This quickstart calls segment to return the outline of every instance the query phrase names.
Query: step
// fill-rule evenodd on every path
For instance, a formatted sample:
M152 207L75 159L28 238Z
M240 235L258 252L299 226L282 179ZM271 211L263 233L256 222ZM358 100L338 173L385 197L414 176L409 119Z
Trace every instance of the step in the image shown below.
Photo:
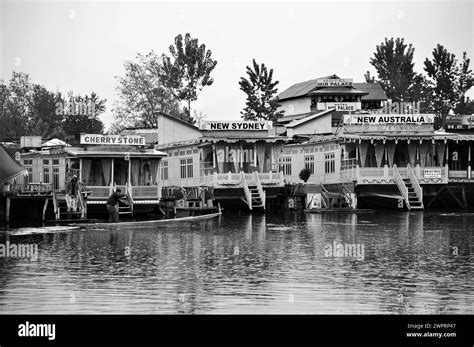
M132 212L128 211L130 212L118 212L119 215L128 214L132 214Z

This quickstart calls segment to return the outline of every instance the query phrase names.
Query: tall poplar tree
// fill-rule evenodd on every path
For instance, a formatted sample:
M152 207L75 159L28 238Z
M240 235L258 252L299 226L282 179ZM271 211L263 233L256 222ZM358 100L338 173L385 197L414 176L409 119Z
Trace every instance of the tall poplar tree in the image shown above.
M277 121L284 113L284 111L277 111L280 105L275 97L278 91L276 87L279 83L279 81L272 81L273 77L273 69L268 70L264 63L259 66L253 58L253 69L247 65L246 71L249 79L241 77L239 84L242 91L247 95L246 102L246 106L241 112L243 120L251 120L253 121L260 120Z

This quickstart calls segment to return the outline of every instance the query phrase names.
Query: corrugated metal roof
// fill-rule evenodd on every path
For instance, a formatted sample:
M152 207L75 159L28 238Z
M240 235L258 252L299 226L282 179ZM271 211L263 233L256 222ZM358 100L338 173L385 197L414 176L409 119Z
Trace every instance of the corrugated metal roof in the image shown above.
M325 110L318 113L313 114L312 116L306 117L302 119L296 120L286 125L287 128L291 128L307 122L314 119L319 117L330 113L334 111L334 109L327 109L329 110Z
M365 95L369 93L367 92L349 87L326 87L322 88L319 88L309 93L311 95L329 94L332 95Z
M362 96L362 101L371 100L387 100L387 97L385 93L380 84L376 83L353 83L353 85L356 89L370 93L368 95Z
M316 88L316 81L319 79L335 78L333 77L339 78L335 74L330 76L322 77L294 84L287 89L282 92L278 95L278 99L282 100L300 97L306 95L312 91ZM352 83L353 89L369 93L368 95L362 96L362 100L387 100L387 97L380 84L376 83ZM322 88L320 90L327 90L330 88ZM336 88L339 90L341 88Z
M121 135L137 135L141 136L145 138L145 143L148 144L153 144L157 142L158 142L158 133L157 129L126 129L121 132Z
M99 149L93 149L89 148L86 150L82 148L71 148L67 147L69 148L65 148L65 152L74 156L83 157L123 157L128 154L132 157L162 157L168 155L165 153L154 149L138 150L131 149L124 151L111 150Z

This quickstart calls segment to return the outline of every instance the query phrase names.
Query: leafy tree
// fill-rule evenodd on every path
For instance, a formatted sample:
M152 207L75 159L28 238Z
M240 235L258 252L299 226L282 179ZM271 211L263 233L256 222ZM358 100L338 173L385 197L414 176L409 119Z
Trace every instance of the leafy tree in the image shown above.
M307 168L305 168L301 170L299 174L299 178L305 182L305 184L311 175L311 171Z
M273 69L268 70L264 63L259 66L253 58L253 71L251 67L247 66L246 71L249 79L242 77L239 82L240 88L247 96L246 102L246 106L241 113L244 120L260 120L277 121L284 113L284 111L278 111L279 104L277 98L274 97L278 90L276 87L280 81L272 81L273 75Z
M56 113L56 104L61 101L61 95L58 93L51 92L41 85L35 84L32 88L31 112L29 122L29 134L40 136L43 138L49 138L53 137L64 138L65 133L63 127L63 123L64 115Z
M457 60L454 54L450 53L442 45L438 44L436 48L432 51L433 57L431 61L426 57L424 64L425 65L424 69L427 74L430 87L432 94L432 106L435 112L438 116L444 118L452 110L453 110L460 98L459 85L459 69L457 65Z
M364 76L366 83L376 83L375 78L374 76L371 76L370 71L367 71L364 75Z
M117 91L119 96L119 100L115 106L114 113L115 123L110 130L113 132L120 132L123 128L130 127L157 127L157 113L163 112L176 117L181 116L182 112L178 101L167 87L163 84L162 65L162 59L152 51L146 55L138 54L136 63L128 61L124 63L125 71L125 76L117 78L118 82Z
M414 81L416 74L414 70L413 56L414 52L414 46L405 44L403 38L397 38L395 41L394 38L389 39L385 38L385 41L376 47L376 51L373 58L370 59L370 63L375 67L382 87L386 93L388 98L395 102L410 101L410 90L413 86Z
M106 99L100 99L96 93L92 92L90 96L86 94L85 96L78 95L74 95L73 92L69 92L68 95L63 102L65 106L64 111L64 122L63 127L66 134L66 141L70 143L79 142L81 132L82 133L91 133L102 134L104 130L104 124L98 117L106 111Z
M204 87L212 85L214 81L210 76L218 62L211 58L212 52L206 49L205 43L200 45L197 38L192 38L188 32L183 39L181 34L175 37L175 43L169 47L171 58L164 54L162 57L163 61L162 73L165 84L173 93L176 98L187 103L187 113L191 116L191 102L196 101L200 92Z

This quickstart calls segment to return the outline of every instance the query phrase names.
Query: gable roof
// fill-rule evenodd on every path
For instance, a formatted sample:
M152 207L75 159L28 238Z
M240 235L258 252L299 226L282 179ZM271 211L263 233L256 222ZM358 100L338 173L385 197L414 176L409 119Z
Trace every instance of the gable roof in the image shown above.
M369 93L368 95L362 96L362 100L364 101L369 100L387 100L387 97L385 92L382 87L379 83L352 83L355 88Z
M332 75L330 76L322 77L294 84L282 92L277 96L278 100L283 100L301 97L306 95L312 91L316 88L316 81L320 79L339 78L337 75ZM362 100L387 100L387 97L380 84L376 83L352 83L352 88L345 87L349 90L355 91L368 93L367 95L362 95ZM327 88L321 88L320 90L329 89ZM343 90L337 87L338 91ZM331 92L335 92L335 90L331 90Z
M148 144L153 144L157 142L158 142L158 133L157 129L125 129L119 134L124 135L137 135L141 136L145 138L145 143Z
M285 126L288 128L292 128L312 120L319 117L329 114L334 111L336 110L332 108L331 109L325 110L318 113L316 113L308 117L307 117L293 121Z

